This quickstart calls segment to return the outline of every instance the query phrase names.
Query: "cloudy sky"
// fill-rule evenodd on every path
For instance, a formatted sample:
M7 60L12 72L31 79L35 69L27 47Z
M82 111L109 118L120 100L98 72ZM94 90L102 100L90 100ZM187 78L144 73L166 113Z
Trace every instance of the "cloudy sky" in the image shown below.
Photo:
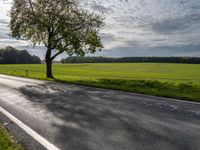
M112 57L137 56L196 56L200 57L200 0L81 0L82 7L91 11L96 11L96 13L103 13L106 18L105 21L106 25L101 32L102 40L103 38L104 47L103 51L96 54L97 55ZM9 18L8 13L10 9L12 0L0 0L0 48L9 45L24 49L22 48L28 49L30 53L44 57L44 50L43 46L39 46L35 49L28 47L28 43L23 41L17 41L9 37L9 26L8 28Z

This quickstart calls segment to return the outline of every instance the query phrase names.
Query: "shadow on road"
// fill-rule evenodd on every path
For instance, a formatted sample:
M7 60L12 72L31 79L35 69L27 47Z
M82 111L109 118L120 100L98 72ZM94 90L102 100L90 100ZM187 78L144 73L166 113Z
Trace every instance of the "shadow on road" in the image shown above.
M153 101L143 101L144 98L122 93L120 92L98 89L80 86L62 84L52 83L47 83L45 84L25 86L20 88L20 92L24 95L26 99L30 101L35 105L44 107L49 112L53 114L55 118L62 120L65 123L61 124L55 122L52 125L57 131L55 136L56 142L63 146L63 142L66 149L79 150L86 150L91 149L98 150L125 150L132 149L136 150L145 149L151 150L162 149L182 149L180 150L196 149L200 148L199 144L200 134L195 131L200 129L198 125L200 121L197 116L190 117L190 121L186 115L180 115L179 111L184 111L181 107L177 110L166 105L166 108L160 109L160 105Z

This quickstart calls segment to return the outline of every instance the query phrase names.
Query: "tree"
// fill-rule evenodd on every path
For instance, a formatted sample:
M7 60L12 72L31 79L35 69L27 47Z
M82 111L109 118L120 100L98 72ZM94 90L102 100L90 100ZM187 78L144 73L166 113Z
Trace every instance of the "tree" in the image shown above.
M3 52L2 54L3 49L0 49L0 64L3 60Z
M14 48L9 46L5 48L3 52L3 59L4 57L3 62L6 64L14 64L18 63L19 59L19 54L17 50Z
M0 64L41 64L41 61L39 57L33 55L33 56L29 54L26 50L18 50L15 48L8 46L2 49L0 49Z
M10 21L11 36L16 37L14 38L30 41L35 45L38 44L44 44L47 49L45 58L46 64L46 72L47 78L53 78L52 71L52 63L55 58L59 55L64 52L71 56L75 54L78 56L83 56L87 53L94 53L104 47L103 46L99 35L99 31L103 25L103 18L99 15L90 12L80 8L79 3L75 0L14 0L13 5L11 11L11 23Z

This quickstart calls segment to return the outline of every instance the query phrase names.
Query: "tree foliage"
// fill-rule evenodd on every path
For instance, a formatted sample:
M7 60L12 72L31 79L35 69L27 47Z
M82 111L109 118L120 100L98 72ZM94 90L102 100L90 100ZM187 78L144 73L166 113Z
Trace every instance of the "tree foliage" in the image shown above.
M64 63L117 63L124 62L122 63L137 62L148 62L170 63L181 63L196 64L200 64L200 58L196 57L130 57L116 58L98 57L67 57L69 58L62 59L61 62Z
M41 62L40 58L36 56L32 56L25 50L20 50L20 51L12 47L5 47L7 48L0 49L0 64L40 64Z
M75 54L79 55L83 55L88 52L94 52L98 49L102 49L102 44L99 36L98 35L99 29L103 26L102 18L99 16L79 8L78 3L74 0L14 0L14 2L11 13L11 21L10 26L12 31L11 35L16 38L25 40L29 40L35 44L43 44L50 49L54 49L60 52L65 51L70 55Z

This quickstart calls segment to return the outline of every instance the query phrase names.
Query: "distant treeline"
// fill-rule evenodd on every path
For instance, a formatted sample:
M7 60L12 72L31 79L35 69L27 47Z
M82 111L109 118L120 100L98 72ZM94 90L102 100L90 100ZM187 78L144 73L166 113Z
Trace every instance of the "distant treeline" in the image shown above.
M34 55L33 56L29 54L26 50L18 50L12 47L5 47L7 48L0 49L0 64L40 64L41 62L40 58Z
M126 63L131 62L147 62L170 63L181 63L196 64L200 64L200 58L196 57L130 57L116 58L98 57L67 57L69 58L62 59L61 62L64 63L118 63L122 62Z

